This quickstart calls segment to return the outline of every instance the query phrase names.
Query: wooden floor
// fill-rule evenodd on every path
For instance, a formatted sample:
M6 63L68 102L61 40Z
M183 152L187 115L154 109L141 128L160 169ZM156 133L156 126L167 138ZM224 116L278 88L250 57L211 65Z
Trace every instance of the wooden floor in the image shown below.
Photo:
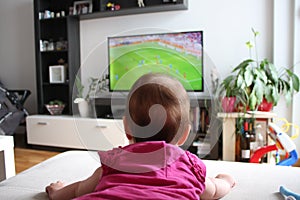
M15 156L15 160L16 174L17 174L39 163L43 161L60 153L61 152L56 152L40 150L29 149L16 147L14 150Z
M16 174L17 174L41 162L56 155L60 153L60 152L42 150L34 149L30 148L25 141L26 141L24 134L15 134L14 137L14 143L15 149L14 147L15 160Z

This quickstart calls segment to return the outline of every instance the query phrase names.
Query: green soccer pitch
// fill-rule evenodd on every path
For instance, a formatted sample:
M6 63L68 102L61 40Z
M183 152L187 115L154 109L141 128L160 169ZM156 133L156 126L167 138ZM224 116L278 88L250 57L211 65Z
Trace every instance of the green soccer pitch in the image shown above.
M201 59L190 54L186 54L160 45L155 42L143 42L145 43L138 44L124 45L110 48L110 56L113 58L110 62L110 88L114 91L128 91L136 80L141 76L147 73L164 73L175 77L182 83L186 90L191 91L199 91L203 90L202 71L202 64Z

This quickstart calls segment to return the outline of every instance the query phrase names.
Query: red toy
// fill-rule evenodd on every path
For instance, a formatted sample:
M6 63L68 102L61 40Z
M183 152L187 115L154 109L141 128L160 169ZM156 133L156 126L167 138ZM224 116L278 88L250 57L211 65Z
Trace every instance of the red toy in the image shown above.
M293 165L298 159L298 155L296 150L296 146L288 135L281 130L277 125L273 123L269 123L270 134L269 134L272 139L276 142L276 144L263 147L255 151L253 155L250 159L251 164L252 163L259 163L260 160L262 156L271 151L277 150L280 149L284 150L288 153L288 157L285 159L277 163L277 165L281 165L288 166Z

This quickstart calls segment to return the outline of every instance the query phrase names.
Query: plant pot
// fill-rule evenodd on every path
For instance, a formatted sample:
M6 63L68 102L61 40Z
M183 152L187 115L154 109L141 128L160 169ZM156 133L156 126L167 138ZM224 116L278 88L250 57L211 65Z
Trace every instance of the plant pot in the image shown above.
M235 108L236 97L225 97L221 99L222 103L222 106L223 112L234 112Z
M271 111L273 107L273 103L269 102L264 98L262 102L258 107L258 111L263 111L267 112Z
M81 117L90 117L90 106L88 102L88 101L85 100L83 101L78 102L78 107L79 113Z

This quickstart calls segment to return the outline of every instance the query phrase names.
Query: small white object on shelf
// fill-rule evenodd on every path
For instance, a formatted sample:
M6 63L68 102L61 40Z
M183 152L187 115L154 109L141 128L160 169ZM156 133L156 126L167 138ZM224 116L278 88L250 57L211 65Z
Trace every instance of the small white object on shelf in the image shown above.
M64 65L56 65L52 66L49 66L49 82L52 83L65 83L66 77L66 69Z
M138 0L138 6L141 7L145 7L143 0Z

